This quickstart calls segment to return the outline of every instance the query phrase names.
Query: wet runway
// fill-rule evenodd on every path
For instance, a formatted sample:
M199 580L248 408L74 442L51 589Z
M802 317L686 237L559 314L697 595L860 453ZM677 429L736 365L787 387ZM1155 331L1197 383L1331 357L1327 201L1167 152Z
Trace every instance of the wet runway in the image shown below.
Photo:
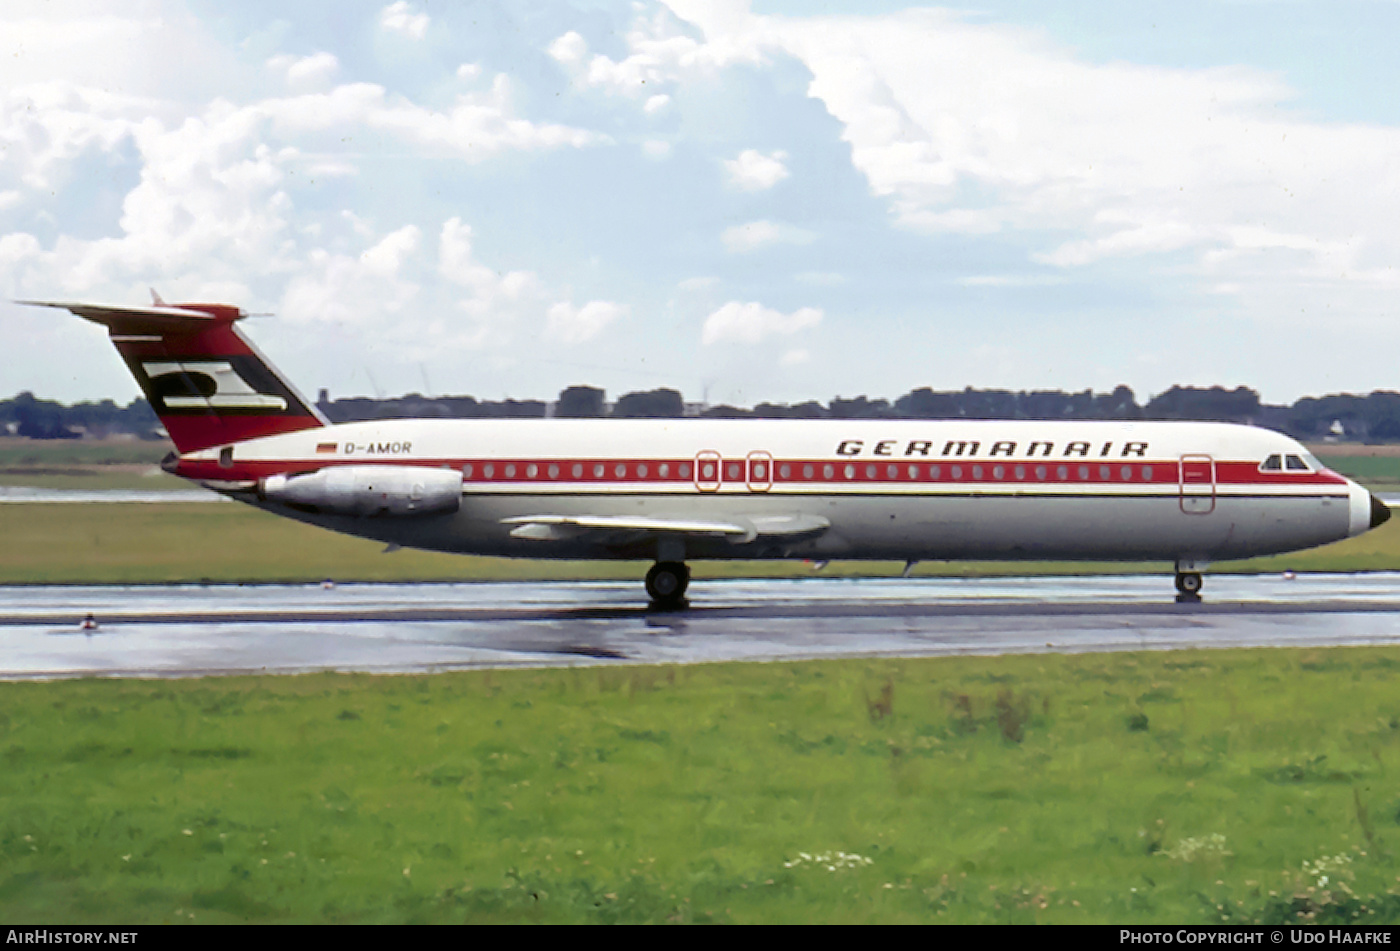
M1107 651L1201 647L1400 644L1400 574L1209 577L1204 604L1174 604L1169 576L1062 578L696 581L689 611L657 612L644 608L638 583L355 584L335 586L88 586L0 587L0 680L85 676L173 676L326 670L387 672L607 663L683 663L835 657ZM90 611L101 625L94 633L80 631L80 620Z

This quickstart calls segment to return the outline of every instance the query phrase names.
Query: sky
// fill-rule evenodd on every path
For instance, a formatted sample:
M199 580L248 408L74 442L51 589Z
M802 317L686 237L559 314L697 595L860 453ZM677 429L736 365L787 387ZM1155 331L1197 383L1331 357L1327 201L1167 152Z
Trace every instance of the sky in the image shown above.
M1275 404L1324 393L1400 389L1400 60L1400 3L1388 0L1180 0L1156 2L992 0L962 6L763 0L461 2L317 0L6 0L0 19L0 391L72 401L139 395L100 328L57 311L16 306L14 298L146 304L154 287L166 301L232 302L252 313L244 328L302 391L336 396L421 394L550 399L570 384L602 386L611 397L667 385L694 401L742 405L982 387L1107 391L1126 383L1142 401L1174 384L1251 386Z

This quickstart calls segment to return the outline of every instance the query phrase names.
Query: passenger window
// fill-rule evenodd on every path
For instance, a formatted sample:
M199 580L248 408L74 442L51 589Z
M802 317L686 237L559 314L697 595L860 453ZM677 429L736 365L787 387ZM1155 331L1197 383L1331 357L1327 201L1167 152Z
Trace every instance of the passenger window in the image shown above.
M1280 454L1273 454L1266 458L1259 468L1263 471L1279 471L1283 469L1282 458Z
M1286 469L1292 471L1309 471L1309 467L1300 456L1293 454L1286 455Z

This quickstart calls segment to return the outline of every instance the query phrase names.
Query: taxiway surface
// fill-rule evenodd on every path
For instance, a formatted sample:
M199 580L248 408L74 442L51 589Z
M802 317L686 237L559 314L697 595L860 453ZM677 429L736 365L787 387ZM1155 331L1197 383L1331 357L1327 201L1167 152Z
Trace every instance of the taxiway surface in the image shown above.
M645 609L636 583L423 584L0 587L0 680L85 676L176 676L326 670L386 672L607 663L682 663L834 657L1106 651L1206 647L1400 644L1400 574L1211 577L1202 604L1174 604L1168 576L1055 578L709 581L694 583L690 610L662 613ZM85 633L79 623L90 612L100 627Z

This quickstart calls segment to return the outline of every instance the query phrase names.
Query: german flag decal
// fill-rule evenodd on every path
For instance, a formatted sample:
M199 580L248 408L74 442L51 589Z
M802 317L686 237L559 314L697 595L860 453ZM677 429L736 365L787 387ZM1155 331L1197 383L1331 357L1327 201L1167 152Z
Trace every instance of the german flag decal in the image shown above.
M328 442L326 443L318 443L316 447L316 454L333 454L336 452L338 444L334 442Z

